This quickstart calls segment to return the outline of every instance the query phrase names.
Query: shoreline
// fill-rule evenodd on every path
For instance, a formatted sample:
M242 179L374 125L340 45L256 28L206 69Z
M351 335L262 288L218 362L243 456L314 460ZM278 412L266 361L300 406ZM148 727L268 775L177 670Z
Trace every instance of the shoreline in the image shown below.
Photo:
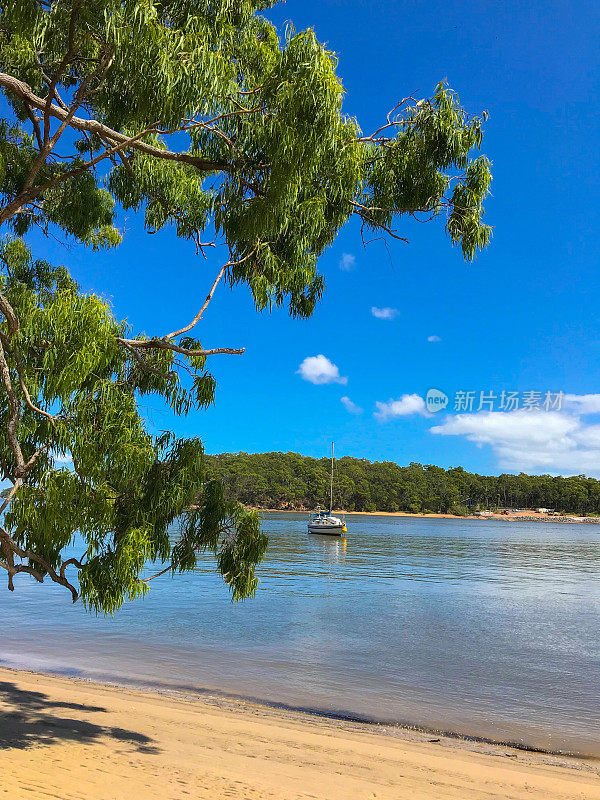
M3 763L3 789L17 800L52 792L60 797L96 800L159 796L158 787L170 798L188 797L281 798L395 798L406 793L415 798L537 798L600 798L600 759L558 755L450 735L343 719L214 694L203 696L128 687L42 673L0 668L0 746L11 752ZM107 788L106 771L118 780ZM32 773L45 783L33 787Z
M514 739L504 739L406 720L398 721L375 718L365 714L293 704L283 701L265 699L249 694L224 690L213 687L172 685L124 676L91 676L84 673L30 667L23 665L2 665L0 669L0 686L3 672L30 675L41 679L46 678L117 690L140 692L144 694L203 702L219 706L228 705L243 708L247 707L258 708L284 715L299 715L310 720L322 720L337 724L346 724L377 732L386 731L388 735L427 737L439 737L459 748L471 745L519 751L525 753L562 759L573 759L597 763L600 775L600 753L586 753L561 749L550 749Z
M448 513L420 513L376 511L372 512L360 511L347 511L340 509L334 509L331 514L351 516L373 516L400 517L424 519L447 519L485 521L490 520L559 523L577 523L600 524L600 517L580 517L573 515L561 515L553 516L541 514L534 512L521 512L509 515L492 513L483 516L471 515L456 515ZM303 514L310 515L312 511L304 509L280 509L249 506L249 510L255 510L261 513Z

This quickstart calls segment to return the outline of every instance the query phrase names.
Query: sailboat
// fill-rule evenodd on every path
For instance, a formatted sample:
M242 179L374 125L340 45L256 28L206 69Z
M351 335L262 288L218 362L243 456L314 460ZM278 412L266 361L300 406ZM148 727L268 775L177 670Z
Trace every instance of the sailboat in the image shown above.
M334 444L332 441L331 454L331 468L330 491L330 502L328 511L318 509L313 515L308 524L308 533L341 536L348 531L345 522L337 517L332 516L333 500L334 459Z

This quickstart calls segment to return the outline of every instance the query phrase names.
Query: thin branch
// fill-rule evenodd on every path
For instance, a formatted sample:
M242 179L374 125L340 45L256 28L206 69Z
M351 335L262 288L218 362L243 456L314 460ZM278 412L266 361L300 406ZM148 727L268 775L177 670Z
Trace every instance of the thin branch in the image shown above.
M123 342L123 344L141 366L145 370L167 380L175 378L177 374L175 371L170 371L166 373L150 365L142 355L132 346Z
M26 191L33 183L43 165L64 131L70 119L80 104L77 91L75 95L75 103L68 111L65 119L51 139L50 136L50 110L55 93L56 87L64 70L71 61L76 52L76 48L74 43L75 27L81 4L80 0L76 0L73 5L69 24L68 45L66 53L57 68L50 82L47 96L44 101L43 112L43 140L37 157L30 170L23 188Z
M198 231L191 235L196 247L196 255L201 253L204 259L207 260L207 256L205 250L207 248L216 248L216 239L211 242L202 242L200 238L200 234Z
M164 338L167 340L174 338L190 331L200 321L212 298L218 284L229 265L229 262L222 266L201 308L189 324L180 329L167 334Z
M187 325L180 329L167 334L163 339L169 340L188 332L201 320L203 315L212 299L217 286L225 272L230 267L240 265L252 257L257 251L260 244L260 240L251 251L244 257L236 261L230 260L222 266L202 306L191 322Z
M368 224L384 231L393 238L404 242L408 244L409 240L406 238L399 235L386 225L371 218L366 214L370 210L351 200L350 204L355 207L354 213L358 215L363 221L363 225ZM378 209L384 211L385 209ZM363 245L364 243L364 236L363 238ZM362 235L362 229L361 231L361 237ZM377 209L371 209L374 210L379 210Z
M50 87L52 83L51 79L48 76L45 72L43 65L40 59L40 53L35 50L34 55L39 71L41 75L48 87ZM61 97L55 85L54 90L54 97L59 105L66 111L68 111L68 106Z
M174 562L173 562L163 569L156 573L146 578L141 579L142 582L147 583L165 574L170 571L174 572L176 568L180 565L183 557ZM222 534L230 530L230 526L226 525L218 529L218 534ZM193 548L188 542L187 547L187 552L191 554L201 549L199 548Z
M242 156L241 152L236 146L232 139L225 134L221 129L202 123L198 123L193 127L199 127L204 129L211 133L213 133L220 137L238 156ZM190 128L186 128L187 131Z
M38 116L37 118L33 110L33 109L29 103L25 102L24 104L27 110L28 115L32 124L39 150L43 149L43 141Z
M359 142L363 143L371 141L376 141L376 137L383 131L391 127L407 124L411 121L409 120L396 120L392 121L391 118L392 114L399 109L410 100L416 103L418 102L414 96L411 95L404 98L393 108L389 111L386 118L388 122L379 128L372 134L366 137L358 137L352 140L352 142Z
M2 514L10 503L12 499L20 487L22 483L22 479L18 478L13 485L9 493L4 500L3 504L0 508L0 514Z
M238 90L238 94L247 96L252 95L258 92L263 89L262 85L252 90L245 91L241 90Z
M65 574L67 566L74 565L79 569L83 569L84 565L82 562L75 558L70 558L62 563L60 569L60 577L65 580Z
M159 572L147 578L141 579L141 581L146 583L156 578L160 577L166 573L175 569L178 564L171 564Z
M37 461L39 457L49 449L52 443L47 442L35 452L27 462L25 462L23 469L23 475L27 474L33 467Z
M237 111L225 112L208 120L200 121L190 118L185 121L185 127L181 130L191 130L197 127L210 127L215 123L228 118L250 113L256 113L262 110L260 104L249 109L241 106Z
M212 298L218 284L228 268L242 264L253 256L257 251L260 245L260 240L247 255L238 260L230 260L222 266L201 308L190 323L185 326L162 337L155 337L151 339L130 339L118 337L117 342L132 352L136 349L149 350L169 350L190 357L204 357L217 354L241 354L245 353L245 348L218 348L194 350L176 345L171 340L191 330L200 321Z
M50 127L49 120L52 101L56 87L63 71L75 54L75 46L74 41L75 31L75 27L81 4L79 0L73 4L69 24L68 43L67 50L56 71L49 85L48 93L43 111L44 131L43 141L44 145L40 154L47 148L49 141Z
M19 384L24 396L27 406L33 411L47 418L53 422L56 420L56 417L36 406L32 401L29 393L21 373L20 369L17 369L18 376L19 380Z

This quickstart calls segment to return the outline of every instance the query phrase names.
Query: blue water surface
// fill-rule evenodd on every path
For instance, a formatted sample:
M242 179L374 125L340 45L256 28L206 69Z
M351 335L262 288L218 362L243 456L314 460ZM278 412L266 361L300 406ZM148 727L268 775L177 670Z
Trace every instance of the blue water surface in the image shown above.
M40 586L26 576L18 576L16 593L0 592L0 664L71 673L98 679L156 685L187 691L217 691L386 722L417 725L556 750L600 755L600 525L349 516L347 540L307 535L305 515L268 514L263 522L270 541L266 560L260 569L260 587L255 599L234 605L208 557L197 573L156 579L147 598L127 604L114 618L97 617L70 603L70 595L59 586Z

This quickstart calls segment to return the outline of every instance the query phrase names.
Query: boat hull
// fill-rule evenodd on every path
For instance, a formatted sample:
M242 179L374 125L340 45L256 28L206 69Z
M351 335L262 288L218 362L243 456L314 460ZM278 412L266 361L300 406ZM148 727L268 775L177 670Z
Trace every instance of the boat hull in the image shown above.
M308 529L308 533L313 534L320 534L334 536L342 536L345 532L347 526L332 525L328 526L324 525L311 525L309 522Z

